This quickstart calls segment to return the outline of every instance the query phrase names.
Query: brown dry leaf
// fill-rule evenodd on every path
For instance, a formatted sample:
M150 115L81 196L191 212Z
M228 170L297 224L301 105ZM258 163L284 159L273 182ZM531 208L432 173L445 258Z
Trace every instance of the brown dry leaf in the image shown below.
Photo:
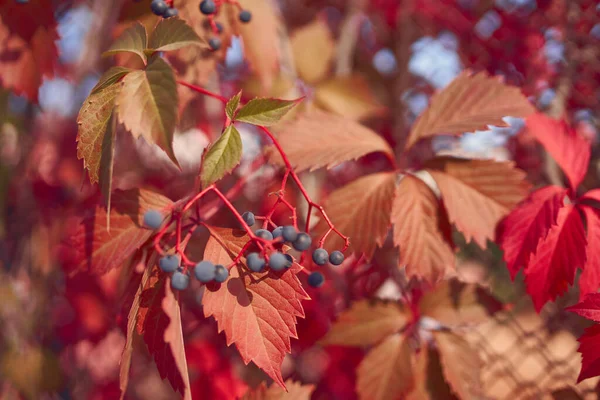
M385 140L375 132L354 121L323 111L313 110L303 114L293 121L281 127L280 132L277 136L279 141L292 165L296 171L313 170L323 167L331 168L345 161L357 159L367 154L375 152L382 152L393 158L393 151ZM271 162L278 163L281 158L278 152L271 152Z
M315 389L315 385L304 385L289 379L284 383L287 389L287 392L280 387L274 384L268 387L264 382L258 388L249 390L240 400L310 400L311 396Z
M392 172L383 172L364 176L331 193L325 202L324 207L334 226L350 239L349 252L364 253L368 259L372 256L377 246L382 246L387 235L390 224L390 217L395 188L396 174ZM325 247L331 251L343 248L344 242L338 235L330 234L325 243ZM319 233L327 232L328 227L324 220L320 220L316 228Z
M363 400L395 400L410 391L414 383L411 358L412 350L404 335L400 334L395 334L390 336L371 350L361 362L357 370L357 381L356 385L359 398Z
M290 38L290 43L294 57L294 61L298 75L307 83L313 84L325 78L329 70L331 61L334 55L335 49L335 43L330 30L326 22L318 18L316 20L294 31Z
M491 77L485 72L474 74L467 70L461 74L446 87L431 98L430 105L419 118L413 127L405 146L406 151L421 139L442 134L452 134L457 135L483 129L488 129L488 125L503 126L509 126L501 119L507 116L520 117L526 117L534 112L534 108L523 94L519 88L507 85L495 77Z
M414 356L414 379L415 385L412 391L406 396L406 400L459 400L452 392L443 375L439 353L433 349L426 347L420 349L419 353Z
M447 270L455 268L455 256L443 229L447 230L449 223L443 208L433 192L425 183L418 178L407 174L401 181L396 190L391 217L394 228L394 242L400 249L401 265L406 265L406 272L409 277L414 276L423 277L432 282L436 281L442 278Z
M480 376L483 364L476 350L470 347L469 343L462 337L455 333L437 331L439 332L432 332L440 355L440 361L443 373L446 380L454 393L461 399L474 399L479 398L483 395L483 390Z
M361 300L352 304L350 308L341 313L325 337L319 341L323 345L362 346L374 345L386 337L401 330L404 325L408 322L409 316L403 305L399 303L390 302Z
M439 188L450 219L464 235L467 242L473 240L481 247L485 249L487 245L487 240L494 240L497 223L506 215L522 200L527 196L530 186L525 179L526 173L514 167L514 162L499 162L491 160L474 160L445 157L438 157L427 163L426 168L436 182Z
M376 98L365 78L359 74L345 77L337 77L326 81L318 85L315 92L315 103L324 109L338 114L350 119L361 120L372 117L384 115L387 110Z

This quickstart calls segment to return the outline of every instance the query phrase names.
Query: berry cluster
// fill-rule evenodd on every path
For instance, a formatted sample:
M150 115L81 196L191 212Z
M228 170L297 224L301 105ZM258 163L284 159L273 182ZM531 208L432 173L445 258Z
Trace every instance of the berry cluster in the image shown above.
M172 1L158 0L152 0L151 7L152 12L157 16L161 16L166 19L167 18L173 17L178 15L178 11L172 5Z
M219 12L219 8L214 0L202 0L199 6L200 12L208 17L208 20L211 26L213 31L216 35L220 34L223 30L223 26L218 22L214 21L214 17ZM208 43L212 51L216 51L220 49L222 43L220 38L215 36L209 39ZM241 9L238 16L239 20L243 23L247 23L251 21L253 15L247 10ZM239 7L239 3L233 3Z

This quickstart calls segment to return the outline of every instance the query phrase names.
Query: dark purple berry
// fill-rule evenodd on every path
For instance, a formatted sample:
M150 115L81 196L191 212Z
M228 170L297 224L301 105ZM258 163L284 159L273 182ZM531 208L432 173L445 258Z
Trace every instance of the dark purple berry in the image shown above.
M224 29L222 24L219 22L215 22L215 24L216 30L218 34L222 33Z
M285 256L287 261L286 268L291 268L293 264L294 261L292 256L288 254L283 255Z
M159 263L159 267L163 272L170 273L175 272L180 265L180 259L179 255L168 255L161 258L160 257Z
M214 37L208 40L210 41L208 42L211 49L211 50L216 51L220 49L221 45L221 40L218 38Z
M328 253L325 249L320 248L316 249L315 249L312 255L312 258L314 262L318 265L322 266L326 264L328 259Z
M279 226L272 231L272 235L274 239L281 237L282 237L283 233L283 227Z
M244 23L247 23L251 21L252 15L250 11L246 10L242 10L239 14L239 20Z
M224 282L228 279L229 275L229 271L222 265L216 265L215 267L216 271L215 272L215 276L214 280L219 283L223 283Z
M163 14L163 18L169 18L174 17L178 15L178 10L174 8L168 8Z
M286 226L284 226L282 230L282 235L285 241L289 242L293 242L297 239L298 235L298 233L295 227L290 225Z
M276 271L280 271L287 267L288 263L289 263L287 258L286 258L284 254L277 252L278 253L273 253L269 258L269 267L274 270Z
M203 283L207 283L215 279L216 273L216 267L212 262L208 261L202 261L195 265L194 272L195 276L199 281Z
M255 215L251 212L247 211L242 214L242 218L247 225L249 226L253 226L255 223Z
M255 233L255 235L263 239L271 241L272 239L273 241L273 235L268 230L264 229L258 229Z
M331 253L329 257L329 260L332 265L341 265L344 260L344 254L341 252L336 250Z
M312 241L311 237L306 233L302 232L303 233L299 233L295 241L293 241L292 245L296 250L300 251L304 251L310 248Z
M163 216L159 211L155 210L149 210L145 212L143 220L144 225L149 228L155 230L159 228L162 224L163 220Z
M169 8L169 7L164 0L153 0L151 4L151 10L155 15L159 16L163 16L165 13Z
M204 0L200 3L199 7L201 12L205 15L210 15L215 13L216 11L216 5L213 0Z
M189 283L190 279L188 275L182 272L178 271L172 275L171 280L171 285L173 289L181 291L181 290L185 290L189 285Z
M264 269L265 265L265 261L264 259L260 257L258 253L249 253L246 259L247 263L247 265L251 271L256 272L260 272Z
M325 280L325 279L324 275L320 272L316 271L310 274L308 278L308 283L311 287L316 288L318 288L322 286Z

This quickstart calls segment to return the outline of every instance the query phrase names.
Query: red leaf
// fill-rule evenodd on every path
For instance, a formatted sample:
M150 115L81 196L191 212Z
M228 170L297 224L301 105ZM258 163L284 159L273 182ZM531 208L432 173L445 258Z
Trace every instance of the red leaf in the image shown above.
M152 230L143 227L143 217L145 212L150 209L160 210L166 215L173 203L169 199L151 191L137 190L117 191L112 194L112 207L110 212L111 228L107 232L107 219L106 208L100 204L86 211L82 219L72 221L73 229L63 242L60 249L62 260L71 274L82 271L86 271L96 274L103 274L119 266L153 234Z
M580 344L578 350L582 355L582 365L580 373L577 380L578 383L588 378L600 375L600 353L598 343L600 343L600 325L593 325L585 330L584 334L578 338Z
M540 113L536 113L527 118L526 123L528 130L544 147L556 161L560 166L566 175L573 190L577 188L583 179L587 171L591 150L590 143L587 139L580 135L564 121L555 120Z
M539 240L544 239L552 226L556 224L557 216L567 190L556 186L548 186L537 190L530 194L529 198L512 211L502 222L499 228L498 243L504 252L504 259L513 280L520 269L526 267L529 258L536 248Z
M55 12L50 1L31 0L24 4L11 0L0 0L0 81L4 87L12 89L19 95L23 95L32 101L37 101L39 87L45 77L53 77L55 63L58 57L58 52L55 41L59 39L56 29Z
M589 293L596 293L600 287L600 214L598 210L594 208L586 206L580 206L579 209L584 213L586 220L587 234L586 261L579 279L580 293L580 298Z
M538 312L547 301L551 301L566 291L569 285L573 284L576 267L584 267L586 256L586 241L584 227L580 216L576 208L571 205L566 205L558 212L557 224L551 228L546 238L538 243L536 250L530 259L525 274L525 280L528 292L532 298L535 307Z
M580 302L572 306L566 308L567 311L573 312L587 319L592 320L596 322L600 322L600 293L594 293L584 296Z
M170 287L170 279L155 266L141 295L137 324L137 331L143 338L156 363L159 372L162 379L168 379L174 390L180 392L185 399L191 399L190 385L187 364L185 357L180 310L178 302Z
M288 391L285 391L280 387L273 385L267 387L264 382L257 388L252 390L248 390L241 400L310 400L312 394L315 389L315 385L304 385L290 379L285 382Z
M205 317L213 316L217 322L219 332L225 331L228 345L235 343L245 364L252 361L280 385L285 388L280 368L286 353L291 351L290 337L297 338L296 325L298 317L305 317L301 301L309 298L296 275L302 268L296 264L291 268L281 273L270 270L262 273L251 273L242 263L231 268L228 280L216 287L207 288L202 299ZM211 234L205 250L204 259L225 265L231 264L232 254L236 254L247 241L247 236L242 236L236 230L228 229L210 228Z

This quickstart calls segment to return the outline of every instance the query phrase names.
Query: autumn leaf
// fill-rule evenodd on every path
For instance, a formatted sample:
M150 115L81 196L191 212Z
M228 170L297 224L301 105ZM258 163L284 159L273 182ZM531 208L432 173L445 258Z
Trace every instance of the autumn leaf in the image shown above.
M531 134L539 141L553 158L561 167L568 179L571 187L574 191L579 186L586 174L590 158L591 148L590 142L587 139L580 135L564 121L555 120L540 113L536 113L528 117L526 121L527 130Z
M257 98L249 101L239 109L235 115L235 120L239 122L244 122L261 126L270 126L275 124L281 120L289 110L299 103L303 99L287 100L271 98Z
M172 68L161 58L155 55L149 62L146 69L131 72L124 78L121 94L117 99L117 105L119 121L136 137L142 136L150 144L156 143L162 148L173 162L178 165L172 146L174 131L177 119L178 98L175 78Z
M285 387L281 372L281 367L285 354L291 351L290 337L297 338L296 324L298 317L305 317L301 301L309 299L296 275L302 268L296 264L282 273L270 270L262 273L250 273L242 263L231 268L228 280L215 288L206 290L202 300L205 317L213 316L217 322L219 332L224 331L228 345L235 344L245 364L252 361L279 385ZM237 254L247 239L236 231L211 228L211 236L206 246L204 258L223 265L231 264L233 254Z
M357 381L356 385L358 394L360 399L371 400L394 400L400 398L410 390L414 384L413 377L411 356L412 352L411 348L405 336L398 333L388 337L382 342L369 351L358 367L357 372Z
M586 261L583 267L583 271L579 278L580 298L589 293L596 293L600 287L600 251L597 250L600 249L600 216L598 210L587 206L580 206L579 209L585 215L587 232L586 237L587 244L586 249Z
M582 336L578 338L579 344L578 352L582 354L582 364L580 373L577 380L577 383L589 378L600 375L600 353L598 350L598 344L600 341L600 325L596 324L586 329L585 330Z
M377 246L382 246L389 230L391 210L393 201L396 181L396 174L392 172L383 172L364 176L332 192L324 203L324 208L328 211L328 215L335 227L346 235L350 237L350 252L363 253L368 259L372 256ZM325 243L326 248L333 250L341 249L345 243L338 235L329 235ZM317 232L325 232L328 228L326 223L322 219L316 228Z
M242 93L242 91L240 91L228 101L225 108L227 116L232 120L234 119L234 116L237 109L239 105Z
M119 266L126 260L152 235L153 231L143 227L143 217L145 212L151 209L162 211L166 215L170 210L173 203L168 199L156 193L144 190L135 189L128 191L115 191L112 197L112 206L110 214L111 226L110 232L106 230L107 216L106 208L99 204L86 210L82 218L72 218L67 225L72 227L62 244L60 250L62 261L71 274L82 271L86 271L95 274L103 274Z
M596 322L600 322L600 293L591 293L584 296L580 301L580 302L572 306L565 308L565 310L575 313L585 318Z
M413 390L406 396L406 400L459 400L452 392L443 374L440 358L440 354L437 350L430 347L424 347L415 355L414 370L413 374L415 384Z
M184 21L176 17L171 17L160 21L150 36L148 44L148 49L155 51L172 51L191 45L202 45L204 43L192 28Z
M498 243L504 253L503 257L511 276L513 280L520 269L526 267L531 255L535 250L539 241L544 239L551 227L556 224L557 216L566 194L566 190L556 186L546 186L531 193L529 197L515 208L501 223L498 229Z
M325 337L319 341L323 345L362 346L368 346L376 344L388 336L400 331L408 321L410 317L408 311L399 303L376 301L361 300L354 303L348 309L341 313Z
M439 157L434 159L427 164L427 170L435 180L440 190L450 220L464 235L467 242L473 240L482 248L487 248L487 240L494 240L496 225L506 215L521 201L527 196L529 185L525 179L525 173L514 167L513 162L501 162L489 160L474 160L445 157Z
M381 152L393 158L393 151L386 141L374 131L354 121L329 113L317 110L303 114L293 121L282 126L277 137L291 164L297 172L308 169L313 170L323 167L331 168L345 161L357 159L369 153ZM277 157L273 156L271 161L276 161Z
M137 333L141 335L155 361L157 367L162 379L168 379L173 389L181 393L185 400L191 400L189 376L185 355L181 322L180 308L177 300L170 287L170 279L154 265L150 276L141 294L136 329Z
M234 125L229 125L224 131L215 143L211 145L206 154L202 165L201 176L202 187L205 188L209 185L219 180L232 171L240 162L242 155L242 143L240 135Z
M327 24L323 19L317 18L312 22L299 28L294 30L290 38L290 43L294 59L294 63L298 74L301 79L310 84L313 84L325 78L329 70L331 61L333 59L335 48L335 43L330 30ZM312 49L308 53L306 49Z
M421 139L442 134L460 135L467 132L473 132L477 130L488 129L488 125L503 126L508 126L502 119L507 116L518 117L526 117L536 111L519 88L508 86L495 77L491 77L485 72L473 74L469 71L465 71L456 78L445 88L432 97L429 106L418 119L411 131L405 147L406 151Z
M106 88L114 85L130 72L131 72L131 69L124 67L119 66L115 66L106 71L100 78L99 80L92 90L90 94L94 94L101 91Z
M120 37L115 40L108 50L103 53L104 56L114 55L121 52L129 52L135 54L141 58L145 64L147 60L146 55L144 51L147 47L147 35L145 27L137 21L136 23L123 32Z
M38 102L38 90L44 79L53 77L58 58L58 50L56 42L59 38L55 16L55 10L51 1L32 0L24 4L9 0L0 1L0 82L4 88L12 89L17 95L24 96L31 101Z
M476 349L472 349L464 338L455 333L449 332L438 331L432 333L440 356L440 361L443 373L446 380L454 393L461 399L472 399L481 397L483 390L480 376L483 364L478 354Z
M394 242L400 249L400 265L406 265L406 273L409 277L414 276L419 276L433 282L442 278L447 270L454 268L455 260L455 255L442 230L443 226L449 226L449 222L439 201L429 187L417 177L406 175L402 179L395 193L391 215L391 220L394 225Z
M535 251L531 257L525 273L525 280L527 291L532 298L535 308L538 313L547 301L553 301L558 296L566 292L568 286L573 284L576 268L585 266L586 257L586 240L584 227L577 208L571 205L566 205L558 212L557 223L549 231L547 237L539 242Z
M465 324L482 323L489 319L490 316L503 308L502 304L483 288L476 284L469 284L461 282L455 279L451 279L442 282L433 289L425 293L419 302L419 306L420 314L434 319L443 324L450 327Z
M349 76L341 76L330 79L318 85L315 91L315 103L322 108L349 119L358 120L363 120L371 117L382 116L387 112L386 108L376 99L368 82L360 75L353 75Z
M274 385L267 387L264 381L258 388L249 390L240 400L310 400L311 396L315 389L315 385L304 385L289 379L284 383L288 391L284 391L281 387Z

